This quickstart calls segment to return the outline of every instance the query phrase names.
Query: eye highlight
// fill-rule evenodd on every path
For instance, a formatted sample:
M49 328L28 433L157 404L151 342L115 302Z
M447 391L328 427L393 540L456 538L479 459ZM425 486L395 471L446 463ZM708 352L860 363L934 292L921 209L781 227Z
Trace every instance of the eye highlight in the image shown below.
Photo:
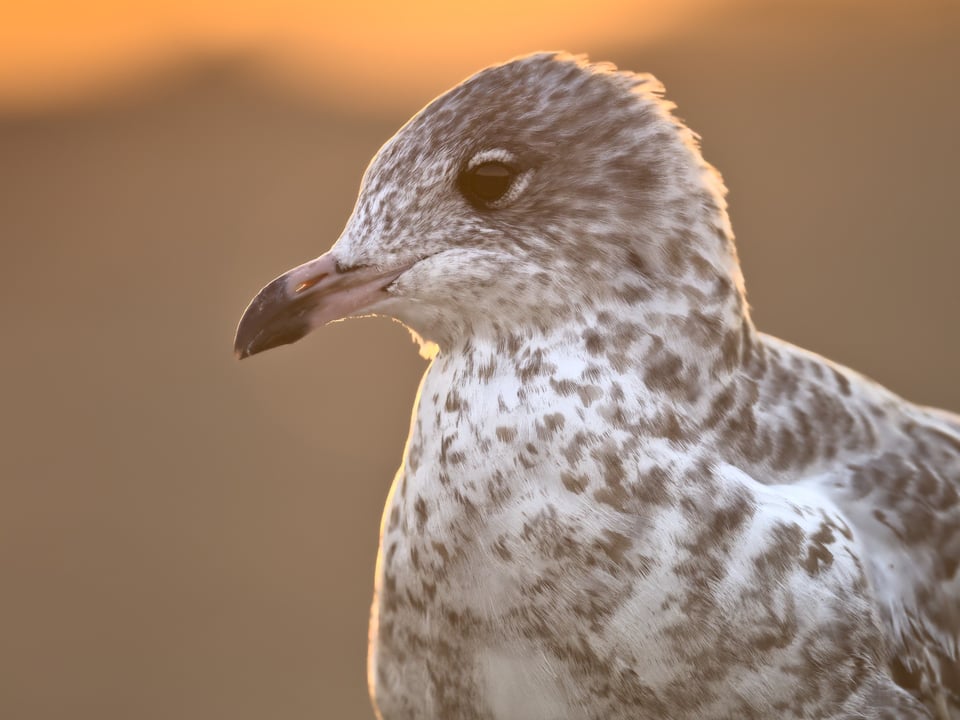
M459 188L463 195L474 205L480 207L490 207L507 194L519 174L517 170L510 165L500 160L488 160L473 165L467 168L459 175L458 182Z

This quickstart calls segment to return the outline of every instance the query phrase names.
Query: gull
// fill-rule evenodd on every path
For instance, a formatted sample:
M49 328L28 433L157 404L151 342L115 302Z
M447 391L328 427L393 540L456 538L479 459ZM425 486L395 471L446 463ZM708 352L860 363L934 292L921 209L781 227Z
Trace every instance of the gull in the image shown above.
M360 315L387 315L407 325L430 362L417 395L408 441L383 514L370 629L368 679L375 710L382 720L645 720L839 718L954 720L960 717L960 416L912 404L848 368L758 331L751 319L720 176L701 156L697 136L675 116L658 80L562 53L538 53L483 70L429 104L386 142L366 171L354 211L331 250L273 280L253 299L239 323L234 349L240 358L288 343L329 322Z

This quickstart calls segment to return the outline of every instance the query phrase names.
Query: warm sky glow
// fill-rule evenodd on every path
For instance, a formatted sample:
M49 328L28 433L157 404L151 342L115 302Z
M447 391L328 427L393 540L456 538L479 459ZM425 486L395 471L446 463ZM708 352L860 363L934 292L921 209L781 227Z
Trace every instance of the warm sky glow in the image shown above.
M672 0L668 2L617 0L486 0L477 3L423 2L400 3L359 0L339 4L305 0L143 0L136 2L117 0L37 0L8 4L0 13L0 104L47 103L63 98L76 98L136 75L142 69L186 55L261 51L285 77L367 104L388 104L402 94L434 91L486 64L531 50L564 48L579 52L598 42L643 41L655 37L694 11L720 0ZM356 96L351 88L368 88Z

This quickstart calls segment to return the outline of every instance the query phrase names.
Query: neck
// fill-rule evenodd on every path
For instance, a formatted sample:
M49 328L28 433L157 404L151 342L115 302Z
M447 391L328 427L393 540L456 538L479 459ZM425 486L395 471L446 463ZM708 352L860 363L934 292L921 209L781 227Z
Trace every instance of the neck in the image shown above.
M687 284L656 290L656 298L635 298L631 305L614 290L610 299L596 301L592 307L577 307L549 324L528 323L521 326L505 326L492 321L473 327L471 334L441 348L432 371L443 376L454 388L505 380L517 382L518 392L541 385L553 385L556 391L587 392L590 386L610 386L606 380L628 385L639 396L650 398L655 405L688 405L692 411L712 389L724 385L760 351L755 330L747 314L741 291L732 282L718 279L695 288Z

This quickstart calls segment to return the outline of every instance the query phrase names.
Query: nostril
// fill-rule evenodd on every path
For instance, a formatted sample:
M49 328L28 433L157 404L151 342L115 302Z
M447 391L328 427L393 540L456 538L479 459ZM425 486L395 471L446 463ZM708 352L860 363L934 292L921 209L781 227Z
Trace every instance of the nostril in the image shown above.
M307 290L315 286L327 277L328 273L324 273L314 277L310 278L302 282L296 286L294 293L298 294Z

